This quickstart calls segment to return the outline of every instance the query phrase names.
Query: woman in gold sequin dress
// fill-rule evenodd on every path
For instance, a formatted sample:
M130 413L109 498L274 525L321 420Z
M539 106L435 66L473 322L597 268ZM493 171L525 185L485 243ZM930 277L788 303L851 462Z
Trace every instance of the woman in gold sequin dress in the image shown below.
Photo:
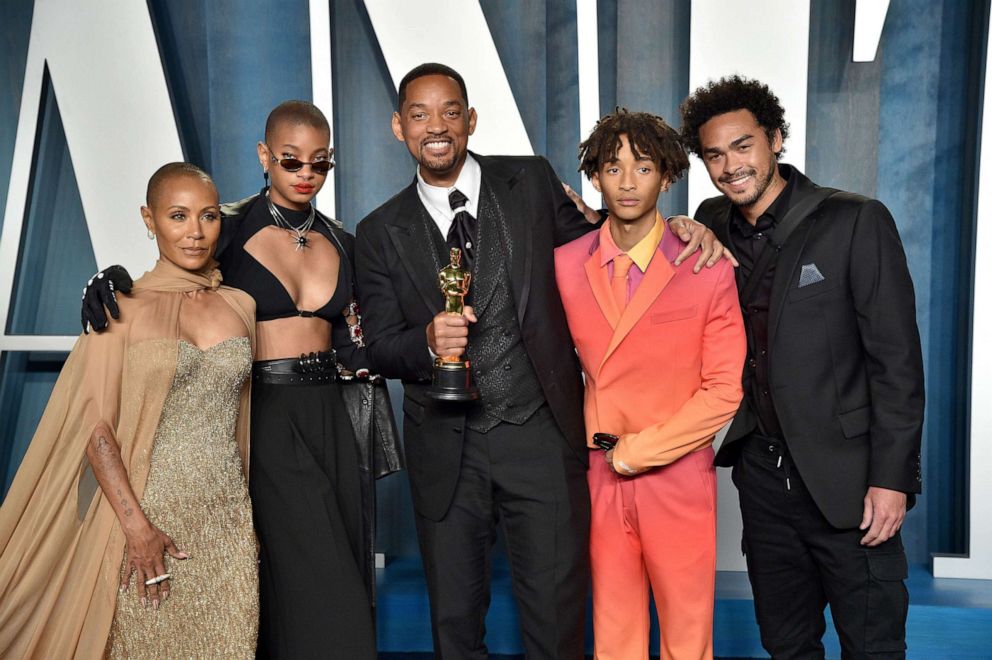
M121 320L108 332L80 337L66 364L0 513L0 658L254 657L258 620L257 549L246 482L248 384L254 344L254 304L245 293L221 286L213 255L221 228L217 193L208 176L190 164L169 163L152 176L142 216L161 253L155 268L136 282L133 295L120 302Z

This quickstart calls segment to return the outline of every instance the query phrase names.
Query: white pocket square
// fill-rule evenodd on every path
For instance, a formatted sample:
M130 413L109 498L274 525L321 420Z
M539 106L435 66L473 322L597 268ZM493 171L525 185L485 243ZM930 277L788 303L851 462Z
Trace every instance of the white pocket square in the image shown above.
M825 278L814 263L810 263L802 266L798 287L802 288L825 280Z

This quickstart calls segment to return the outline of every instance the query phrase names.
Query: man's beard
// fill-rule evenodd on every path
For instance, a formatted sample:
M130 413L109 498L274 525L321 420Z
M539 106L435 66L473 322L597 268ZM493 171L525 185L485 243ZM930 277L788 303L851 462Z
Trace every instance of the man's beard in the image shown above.
M432 156L425 147L421 147L417 161L421 167L429 171L442 173L450 171L454 166L458 159L458 154L456 150L452 149L452 156Z
M761 180L756 179L756 185L753 193L740 200L734 202L736 206L747 207L756 203L768 189L774 179L777 165L773 164L769 169L766 177ZM758 174L755 171L755 176Z

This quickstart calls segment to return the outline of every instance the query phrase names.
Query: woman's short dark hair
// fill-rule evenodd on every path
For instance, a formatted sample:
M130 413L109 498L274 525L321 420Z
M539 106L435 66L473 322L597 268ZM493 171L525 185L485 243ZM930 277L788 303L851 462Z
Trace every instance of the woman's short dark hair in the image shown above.
M324 114L317 106L310 102L302 100L288 100L281 103L272 110L268 116L265 127L265 140L267 145L270 141L272 133L278 125L286 123L296 126L305 125L325 132L330 135L330 125Z
M627 135L630 148L635 158L640 158L642 154L647 155L672 182L678 180L689 166L688 158L677 132L659 116L644 112L631 112L624 108L618 107L615 112L600 119L589 136L579 147L579 171L590 177L606 164L615 161L621 144L620 135Z
M185 162L170 162L158 168L149 179L146 190L146 206L152 207L166 181L177 177L184 176L199 178L213 186L214 184L210 176L201 168L191 163Z
M695 90L680 106L682 122L681 134L687 149L698 156L702 155L699 139L699 130L701 126L716 116L740 110L747 110L753 114L758 124L765 132L769 140L773 140L775 131L780 130L783 142L789 134L789 126L785 119L785 112L778 98L767 85L756 80L733 75L709 83Z

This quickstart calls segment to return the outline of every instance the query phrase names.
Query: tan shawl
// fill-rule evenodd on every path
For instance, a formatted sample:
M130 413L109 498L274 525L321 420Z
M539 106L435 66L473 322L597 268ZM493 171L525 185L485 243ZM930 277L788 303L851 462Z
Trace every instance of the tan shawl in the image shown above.
M115 514L93 477L85 452L93 430L101 421L114 431L136 498L142 497L161 411L173 380L178 351L179 313L185 292L214 288L244 321L254 350L254 301L241 291L219 286L221 278L214 262L202 275L185 271L163 260L135 283L132 295L120 298L121 320L102 333L80 336L61 372L42 419L0 511L0 658L102 658L115 609L125 539ZM246 476L248 465L248 383L242 389L237 439Z

